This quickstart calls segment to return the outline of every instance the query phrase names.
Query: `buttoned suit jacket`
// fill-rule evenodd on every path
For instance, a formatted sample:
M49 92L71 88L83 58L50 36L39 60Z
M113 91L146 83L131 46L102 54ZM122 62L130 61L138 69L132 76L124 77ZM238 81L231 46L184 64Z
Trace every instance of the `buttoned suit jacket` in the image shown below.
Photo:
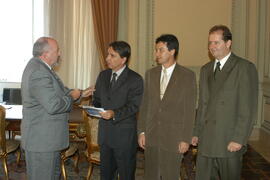
M51 71L47 65L38 58L32 58L28 63L23 73L21 87L23 107L23 117L21 125L22 140L21 138L22 147L26 150L34 152L49 152L58 151L66 148L69 144L69 140L68 121L69 113L72 107L73 100L69 94L70 89L66 88L56 74Z
M213 77L214 61L208 63L201 68L200 79L199 105L196 120L196 124L194 130L194 135L199 137L199 153L205 156L214 157L230 157L236 155L236 154L245 152L245 146L239 152L229 152L227 149L228 143L232 141L243 145L246 145L248 139L251 133L254 121L257 116L258 86L258 77L256 69L253 63L250 62L239 57L232 53L223 67L216 82L215 82Z
M173 152L179 152L178 147L179 143L182 141L190 143L195 115L196 101L196 81L195 74L191 71L177 64L176 64L168 84L162 100L160 98L160 80L162 67L158 66L147 71L145 77L145 88L142 105L141 105L138 122L138 133L145 132L146 144L146 150L148 146L161 148L166 151Z
M113 110L115 115L113 119L108 120L100 119L99 123L98 136L98 142L100 145L105 144L115 148L128 146L129 145L135 147L137 146L137 122L136 115L139 109L142 97L143 91L143 80L141 76L137 73L126 67L120 75L112 88L110 88L110 83L111 79L112 71L111 69L105 70L100 73L97 79L95 88L96 88L93 97L93 105L96 107L101 107L107 110Z

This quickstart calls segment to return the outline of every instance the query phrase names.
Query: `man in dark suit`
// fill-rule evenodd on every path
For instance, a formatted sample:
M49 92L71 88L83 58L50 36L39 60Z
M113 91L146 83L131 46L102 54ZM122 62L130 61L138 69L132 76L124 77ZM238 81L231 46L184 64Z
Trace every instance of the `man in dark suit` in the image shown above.
M156 39L156 60L159 65L147 71L145 78L145 89L142 104L140 110L138 122L138 133L139 135L138 142L141 148L145 149L145 180L179 180L181 160L183 156L182 154L188 150L190 141L192 136L193 123L195 118L196 96L196 85L195 74L191 71L176 63L179 47L179 43L176 37L170 34L165 34Z
M79 99L81 95L86 96L90 95L90 89L83 92L78 89L67 89L52 68L57 64L60 56L58 44L54 39L47 37L41 37L35 43L33 49L33 58L28 63L23 73L21 87L22 91L23 111L23 117L21 125L22 140L21 138L22 147L25 151L26 158L27 174L28 180L58 180L60 177L60 151L68 147L69 143L68 118L73 102Z
M258 83L258 76L254 64L247 60L240 58L231 52L232 35L229 29L223 25L219 25L211 28L209 32L208 44L210 53L212 54L215 60L208 63L201 68L200 79L200 89L199 104L194 131L194 136L192 139L192 145L198 145L198 152L196 170L196 180L208 180L212 179L231 180L240 180L242 161L242 157L246 149L247 141L251 133L257 113Z
M137 138L136 123L137 125L136 117L142 97L143 91L143 80L141 76L127 67L128 60L131 53L130 46L126 42L120 41L115 41L110 44L108 50L108 54L106 61L109 69L102 71L99 75L96 82L96 90L93 97L93 105L96 107L103 107L106 111L101 113L102 118L101 118L99 123L98 142L100 146L101 164L101 180L112 180L116 174L116 169L121 179L126 180L135 180Z

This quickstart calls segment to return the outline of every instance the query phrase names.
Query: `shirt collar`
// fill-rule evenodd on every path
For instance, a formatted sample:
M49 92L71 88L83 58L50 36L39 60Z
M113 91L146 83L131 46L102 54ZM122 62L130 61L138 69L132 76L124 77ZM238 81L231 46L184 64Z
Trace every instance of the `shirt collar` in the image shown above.
M126 67L126 66L125 64L122 68L117 71L116 72L112 71L112 75L114 73L118 74L117 75L116 79L117 78L118 78L124 70Z
M215 69L217 61L218 62L220 62L220 69L221 71L223 67L227 61L231 54L231 51L230 53L220 60L215 59L215 63L214 68Z
M168 75L172 74L173 71L176 65L176 61L174 64L167 68L165 68L166 67L162 66L162 73L164 69L166 69L167 74Z
M39 60L43 63L51 70L52 70L52 67L44 61L43 60L39 58Z

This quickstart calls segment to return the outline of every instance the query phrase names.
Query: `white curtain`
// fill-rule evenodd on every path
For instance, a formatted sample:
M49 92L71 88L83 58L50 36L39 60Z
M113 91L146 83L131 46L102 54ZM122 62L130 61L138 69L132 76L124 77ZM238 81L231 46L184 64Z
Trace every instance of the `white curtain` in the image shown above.
M95 41L94 34L92 15L91 0L45 0L44 5L47 16L45 16L45 28L45 33L50 36L56 39L59 43L61 55L61 61L60 65L57 70L57 72L66 85L70 88L82 88L82 89L94 84L97 76L100 71L99 59L98 52Z

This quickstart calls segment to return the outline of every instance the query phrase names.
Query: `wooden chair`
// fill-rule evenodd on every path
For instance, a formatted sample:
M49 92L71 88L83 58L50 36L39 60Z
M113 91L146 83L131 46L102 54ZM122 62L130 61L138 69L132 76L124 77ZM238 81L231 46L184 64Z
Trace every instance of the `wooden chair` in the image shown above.
M6 129L5 114L6 114L5 109L4 107L0 105L0 159L2 159L5 175L5 179L9 179L7 163L7 155L11 153L16 152L17 158L17 165L19 164L21 153L19 146L20 146L20 142L16 140L7 140L6 138L6 134L5 127Z
M76 173L79 173L78 165L79 157L78 145L75 143L71 143L69 147L61 152L61 170L62 176L64 180L67 180L66 168L65 167L65 162L68 158L72 157L74 161L74 169Z
M69 128L69 132L70 144L69 148L66 149L61 152L61 171L63 179L66 180L67 178L67 176L65 166L65 161L69 158L73 158L74 162L74 169L76 173L79 173L78 165L79 159L79 152L78 143L80 140L78 139L85 137L85 134L82 135L78 133L78 129L77 131L79 125L82 124L82 112L81 114L82 109L76 105L74 105L73 108L72 112L70 113Z
M78 131L80 131L80 134L85 134L85 136L87 147L85 154L89 163L89 166L86 180L90 180L93 170L94 165L100 165L100 149L97 142L98 125L98 121L99 121L97 118L89 116L85 111L83 111L84 129L82 128Z

